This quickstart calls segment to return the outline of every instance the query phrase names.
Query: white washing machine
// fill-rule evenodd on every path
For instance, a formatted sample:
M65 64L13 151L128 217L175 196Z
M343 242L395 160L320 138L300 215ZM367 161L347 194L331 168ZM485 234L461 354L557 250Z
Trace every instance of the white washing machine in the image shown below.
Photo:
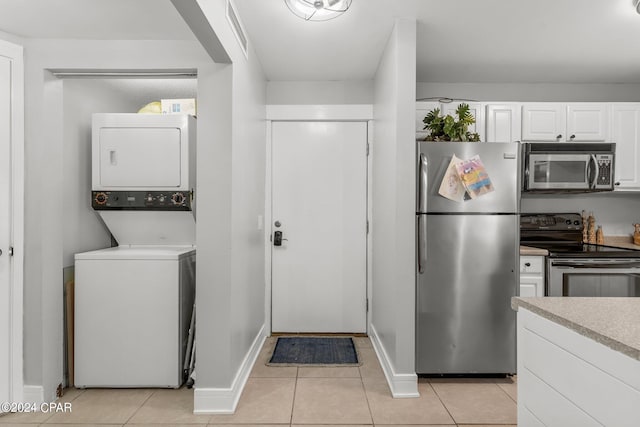
M76 254L75 260L75 387L179 387L183 380L183 363L195 290L195 251L193 247L176 246L150 247L118 247Z
M195 292L195 225L194 208L195 168L195 117L182 115L94 114L92 136L92 205L119 244L115 247L75 254L75 319L74 382L76 387L180 387L183 381L183 365Z

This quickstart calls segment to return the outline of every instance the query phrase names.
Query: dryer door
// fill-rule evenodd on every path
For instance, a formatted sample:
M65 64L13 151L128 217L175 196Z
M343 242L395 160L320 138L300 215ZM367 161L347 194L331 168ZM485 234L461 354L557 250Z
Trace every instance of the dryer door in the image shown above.
M100 174L100 186L112 188L128 187L143 187L148 189L173 187L178 188L181 184L181 128L164 128L106 127L99 130Z

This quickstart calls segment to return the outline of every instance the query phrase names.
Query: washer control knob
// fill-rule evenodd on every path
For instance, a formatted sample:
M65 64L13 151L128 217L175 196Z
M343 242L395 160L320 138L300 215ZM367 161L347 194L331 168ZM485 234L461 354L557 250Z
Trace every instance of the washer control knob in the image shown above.
M174 193L171 198L172 201L174 205L181 205L184 203L185 199L185 197L183 193Z
M146 197L147 202L151 203L152 201L153 203L153 197L152 193L148 193Z
M158 198L158 201L162 203L165 201L165 196L164 194L160 194Z
M106 193L102 192L98 193L97 193L94 200L95 200L96 204L101 205L105 205L108 199L108 197Z

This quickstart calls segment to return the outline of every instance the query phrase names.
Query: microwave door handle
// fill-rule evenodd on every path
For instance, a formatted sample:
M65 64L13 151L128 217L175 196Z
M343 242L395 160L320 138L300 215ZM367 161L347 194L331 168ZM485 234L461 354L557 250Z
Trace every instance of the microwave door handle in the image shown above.
M590 157L589 164L588 168L589 168L588 177L589 189L596 189L597 179L599 175L599 167L596 156L592 154Z

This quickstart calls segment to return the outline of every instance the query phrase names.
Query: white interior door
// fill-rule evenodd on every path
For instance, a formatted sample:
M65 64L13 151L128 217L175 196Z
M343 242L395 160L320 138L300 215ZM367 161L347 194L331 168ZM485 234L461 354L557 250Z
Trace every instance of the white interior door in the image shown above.
M10 259L9 255L10 239L11 185L11 73L11 60L0 55L0 201L0 252L0 308L0 402L10 402L11 372L11 336L10 332L11 294Z
M367 160L366 156L367 126L366 122L272 122L272 239L276 231L282 232L282 246L276 246L272 240L272 332L366 332Z

